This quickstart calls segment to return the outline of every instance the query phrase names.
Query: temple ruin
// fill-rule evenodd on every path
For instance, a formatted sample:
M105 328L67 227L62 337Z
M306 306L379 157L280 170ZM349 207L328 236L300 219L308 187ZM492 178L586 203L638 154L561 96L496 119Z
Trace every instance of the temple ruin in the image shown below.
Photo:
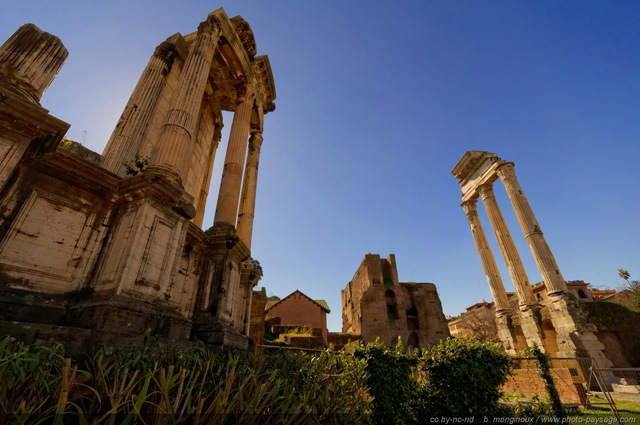
M195 338L244 351L252 349L249 334L252 289L262 275L260 264L250 256L259 159L265 114L274 110L275 88L268 57L258 55L252 29L239 15L230 19L222 8L209 14L194 33L184 36L175 33L156 48L138 82L102 155L63 139L69 125L50 115L38 102L69 55L60 40L30 24L23 25L0 49L0 284L0 333L17 335L30 342L51 337L69 344L69 349L86 349L92 344L125 345L139 340L145 332L179 343ZM234 113L213 223L202 223L223 123L222 110Z
M399 337L407 348L424 348L435 344L450 335L436 287L433 283L399 282L395 255L391 254L385 259L376 254L367 254L351 280L341 292L343 325L343 333L361 336L363 342L368 343L373 342L378 338L388 347L394 348Z
M589 357L595 359L600 367L610 367L612 363L605 355L604 346L596 336L596 327L587 320L575 297L569 290L535 216L517 179L513 162L505 162L495 154L483 151L467 151L452 171L462 189L462 206L466 214L477 250L493 297L498 335L508 353L514 354L519 350L535 344L551 356L568 358ZM535 296L520 257L493 192L493 184L499 178L503 183L529 247L542 277L547 296L544 308ZM518 303L517 311L511 308L497 265L478 215L477 208L477 198L481 198L516 292Z

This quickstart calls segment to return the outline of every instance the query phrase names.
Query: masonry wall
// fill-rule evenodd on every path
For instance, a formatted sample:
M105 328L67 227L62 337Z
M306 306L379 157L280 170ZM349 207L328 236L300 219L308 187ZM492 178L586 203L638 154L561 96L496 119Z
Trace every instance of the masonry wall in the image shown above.
M265 288L260 288L262 289L252 291L252 296L250 320L250 328L249 335L254 342L258 345L264 345L265 327L265 319L266 317L265 308L267 301L267 297Z
M535 394L543 398L547 396L544 381L539 375L539 371L534 364L530 368L520 369L514 369L508 380L501 389L507 394L513 394L527 398L532 398ZM585 399L585 393L581 383L575 384L573 376L568 368L552 368L551 372L557 390L563 403L574 404L582 404Z
M612 302L581 303L581 307L585 312L590 322L597 326L596 337L605 345L605 354L612 362L614 367L640 367L640 329L637 324L640 323L640 313L632 311L622 305Z
M280 317L280 326L291 326L317 328L322 330L322 338L326 344L328 340L328 335L326 321L326 312L317 304L299 292L295 292L267 311L267 317Z
M363 342L372 342L379 338L388 346L395 346L399 337L407 347L422 348L434 344L450 335L435 285L431 283L399 283L395 257L392 253L385 260L376 254L367 254L352 279L341 293L343 312L343 333L362 335Z
M113 194L118 182L110 174L81 158L66 151L63 144L59 149L45 156L31 168L21 167L9 189L9 194L4 200L0 219L3 225L0 231L0 270L4 275L4 283L15 289L34 290L50 293L66 293L83 287L93 276L98 258L113 220L113 214L117 206L104 197L105 192Z

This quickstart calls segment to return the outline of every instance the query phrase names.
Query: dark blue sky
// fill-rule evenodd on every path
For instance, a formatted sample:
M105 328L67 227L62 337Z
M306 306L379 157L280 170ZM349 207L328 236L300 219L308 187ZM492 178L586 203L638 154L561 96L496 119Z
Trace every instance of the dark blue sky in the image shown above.
M487 150L515 163L516 172L565 278L615 288L621 283L616 269L626 267L634 278L640 278L638 159L640 152L640 54L640 3L633 1L423 1L268 1L114 1L99 3L63 0L10 2L0 16L0 38L5 39L20 25L29 21L60 37L70 52L69 60L43 99L43 106L73 126L67 136L100 153L154 47L171 34L193 32L210 11L223 6L229 16L242 15L254 29L259 53L269 55L277 88L276 111L266 116L252 254L264 266L266 291L284 297L297 288L312 298L327 300L330 306L329 328L336 331L341 327L340 291L349 281L366 253L396 254L401 281L435 282L447 315L456 315L469 305L491 297L460 203L460 189L450 172L466 150ZM495 190L532 282L541 280L500 183ZM507 291L513 288L503 267ZM215 176L211 196L218 191ZM493 254L502 263L496 246ZM221 154L215 170L221 169ZM483 214L485 229L491 231Z

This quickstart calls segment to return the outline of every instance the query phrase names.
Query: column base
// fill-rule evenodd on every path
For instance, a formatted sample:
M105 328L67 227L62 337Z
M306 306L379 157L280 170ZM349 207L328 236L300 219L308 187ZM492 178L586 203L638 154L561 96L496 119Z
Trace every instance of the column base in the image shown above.
M516 344L516 340L513 327L511 323L511 319L512 311L505 309L496 310L495 318L497 329L497 334L503 345L507 354L516 355L517 351Z
M520 310L519 314L521 321L521 325L522 331L526 339L528 347L529 346L537 345L540 349L542 351L546 353L546 345L544 339L544 333L542 329L542 325L541 308L540 304L534 303L536 304L526 304L520 305Z

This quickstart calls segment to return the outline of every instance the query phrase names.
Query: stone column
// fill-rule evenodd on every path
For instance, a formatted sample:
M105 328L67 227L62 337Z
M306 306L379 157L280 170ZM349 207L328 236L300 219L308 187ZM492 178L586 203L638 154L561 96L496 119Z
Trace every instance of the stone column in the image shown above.
M0 47L0 75L2 79L2 85L8 88L20 97L38 105L42 96L62 67L68 56L68 52L59 38L41 30L33 24L24 24Z
M196 137L197 123L204 93L210 72L212 60L220 37L221 30L214 17L210 17L199 25L197 35L190 49L176 89L172 96L169 109L162 125L155 153L151 161L151 165L148 169L165 174L181 184L181 178L187 174L186 166L190 163L193 139Z
M238 90L238 103L233 119L220 186L214 220L214 224L221 222L226 223L234 227L236 224L245 157L247 149L247 139L249 132L251 115L255 95L252 87L245 85Z
M48 110L40 106L39 102L44 92L52 82L68 56L68 52L58 37L42 31L33 24L24 24L0 48L0 190L5 190L28 150L32 151L28 154L37 156L55 150L70 125L50 115ZM10 209L18 206L9 207L4 205L0 214L0 221L12 214Z
M251 249L252 232L255 208L256 192L260 151L263 138L261 132L253 132L249 140L249 146L245 169L242 192L240 203L240 211L238 216L237 231L238 235L248 248Z
M477 212L476 205L477 199L473 199L462 203L462 206L466 214L477 250L480 256L483 268L489 284L495 304L497 313L504 311L510 310L508 299L499 271L485 234Z
M498 177L502 180L512 204L526 240L531 250L549 295L557 294L567 292L566 284L553 255L545 240L539 225L516 177L513 163L508 162L501 165L497 170Z
M208 193L211 185L211 178L218 147L221 140L221 136L222 122L215 124L214 132L211 144L209 157L207 162L208 167L202 183L200 192L195 204L196 210L196 215L193 220L194 224L200 227L202 227L205 212L206 202L208 197Z
M509 274L513 283L521 306L529 305L536 303L535 298L527 277L527 275L518 252L497 202L491 185L486 184L480 186L478 190L486 210L497 241L507 266Z
M104 160L103 167L123 177L126 177L126 168L122 165L135 160L151 116L161 92L165 84L167 76L171 70L175 58L177 54L175 46L166 40L157 47L138 82L103 153Z

